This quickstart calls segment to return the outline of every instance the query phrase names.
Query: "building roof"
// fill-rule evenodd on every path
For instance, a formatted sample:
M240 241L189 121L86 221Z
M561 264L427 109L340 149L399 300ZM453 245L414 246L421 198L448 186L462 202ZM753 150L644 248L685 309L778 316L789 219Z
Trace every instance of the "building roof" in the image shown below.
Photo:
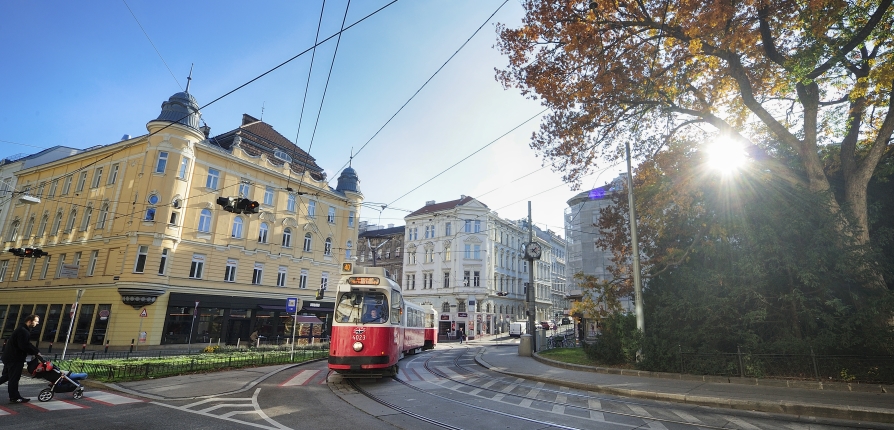
M455 208L466 204L476 199L469 196L463 196L462 198L440 203L429 204L409 214L404 218L431 213L438 212ZM484 203L479 202L484 206L487 207Z
M273 155L277 150L286 154L293 160L289 164L293 172L301 173L306 169L310 171L313 178L320 180L324 179L325 175L322 168L315 163L315 159L277 131L270 125L247 114L243 114L242 123L240 127L209 139L212 143L229 151L233 150L236 137L240 138L239 147L252 156L258 156L263 153L272 164L281 165L285 162Z
M403 235L405 231L405 226L396 227L374 230L368 230L359 234L358 238L369 238L386 237L396 235Z
M178 92L170 97L167 101L163 102L161 106L162 110L156 120L176 122L194 129L198 130L201 117L198 104L195 98L187 92Z

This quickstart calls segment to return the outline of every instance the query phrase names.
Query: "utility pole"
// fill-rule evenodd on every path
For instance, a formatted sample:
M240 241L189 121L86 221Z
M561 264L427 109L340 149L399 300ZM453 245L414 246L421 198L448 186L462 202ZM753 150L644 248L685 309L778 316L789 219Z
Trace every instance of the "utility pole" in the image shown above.
M629 226L631 235L633 276L635 296L635 310L637 329L644 334L644 317L640 265L640 261L636 223L635 199L634 198L630 143L625 140L626 151L627 173L628 202L629 206Z
M528 331L532 336L532 351L537 351L536 342L536 329L535 325L536 307L536 299L534 281L534 259L529 258L528 277L528 286L526 290L526 298L528 306ZM531 207L531 203L529 200L528 205L528 212L529 244L534 242L533 237L533 229Z

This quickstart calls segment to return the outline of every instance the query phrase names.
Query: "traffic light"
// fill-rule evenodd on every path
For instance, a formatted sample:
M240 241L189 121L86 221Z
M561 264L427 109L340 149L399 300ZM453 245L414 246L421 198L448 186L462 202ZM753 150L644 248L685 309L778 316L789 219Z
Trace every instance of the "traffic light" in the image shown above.
M225 197L218 197L217 200L217 204L223 207L224 210L233 213L238 213L236 207L237 199Z
M38 248L12 248L7 251L16 256L26 258L40 258L49 254Z
M256 214L260 212L260 206L259 202L255 201L249 201L245 204L246 208L243 213L250 214ZM243 199L246 200L248 199Z
M29 258L33 258L34 256L34 249L30 248L26 248L23 250L23 254L22 257Z
M7 250L9 251L8 252L12 253L13 255L21 257L24 256L24 250L20 248L11 248Z
M41 257L49 255L48 253L38 248L37 248L33 250L33 258L41 258Z
M316 296L316 300L321 300L324 298L324 294L325 290L323 289L319 289L317 292Z

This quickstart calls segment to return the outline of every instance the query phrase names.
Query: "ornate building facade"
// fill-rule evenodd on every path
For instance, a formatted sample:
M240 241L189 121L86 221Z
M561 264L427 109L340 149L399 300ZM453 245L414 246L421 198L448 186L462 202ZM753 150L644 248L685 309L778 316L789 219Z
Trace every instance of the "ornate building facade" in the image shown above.
M161 115L147 123L148 133L16 172L19 195L24 189L39 190L39 204L14 201L7 218L0 261L0 336L5 336L29 313L38 313L43 320L35 340L47 343L63 343L71 320L68 310L83 290L74 318L71 343L109 346L221 343L245 342L255 330L268 341L282 341L291 335L290 316L284 312L286 297L303 298L302 314L317 315L326 324L331 317L332 297L316 300L317 292L338 276L340 263L353 257L362 192L356 172L350 167L341 172L336 188L330 187L322 170L312 157L263 122L245 114L240 127L213 138L202 123L197 101L189 92L179 92L162 104ZM258 214L236 214L223 210L217 198L245 198L261 203ZM19 258L6 251L11 248L40 248L50 255L40 258Z

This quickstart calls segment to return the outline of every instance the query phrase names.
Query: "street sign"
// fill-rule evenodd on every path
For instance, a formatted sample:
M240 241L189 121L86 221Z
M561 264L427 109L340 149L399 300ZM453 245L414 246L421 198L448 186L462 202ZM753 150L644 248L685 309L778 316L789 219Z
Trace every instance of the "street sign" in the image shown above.
M286 301L286 312L290 314L294 314L297 310L297 305L298 299L294 297L289 297Z
M110 311L108 309L104 309L99 312L100 321L104 321L108 319L110 315Z
M144 318L148 317L148 313L146 309L144 308L143 308L140 314L141 319L142 318Z
M60 278L68 278L70 279L78 277L79 265L69 264L64 264L60 270Z
M139 343L146 343L147 339L147 332L143 331L139 333Z

